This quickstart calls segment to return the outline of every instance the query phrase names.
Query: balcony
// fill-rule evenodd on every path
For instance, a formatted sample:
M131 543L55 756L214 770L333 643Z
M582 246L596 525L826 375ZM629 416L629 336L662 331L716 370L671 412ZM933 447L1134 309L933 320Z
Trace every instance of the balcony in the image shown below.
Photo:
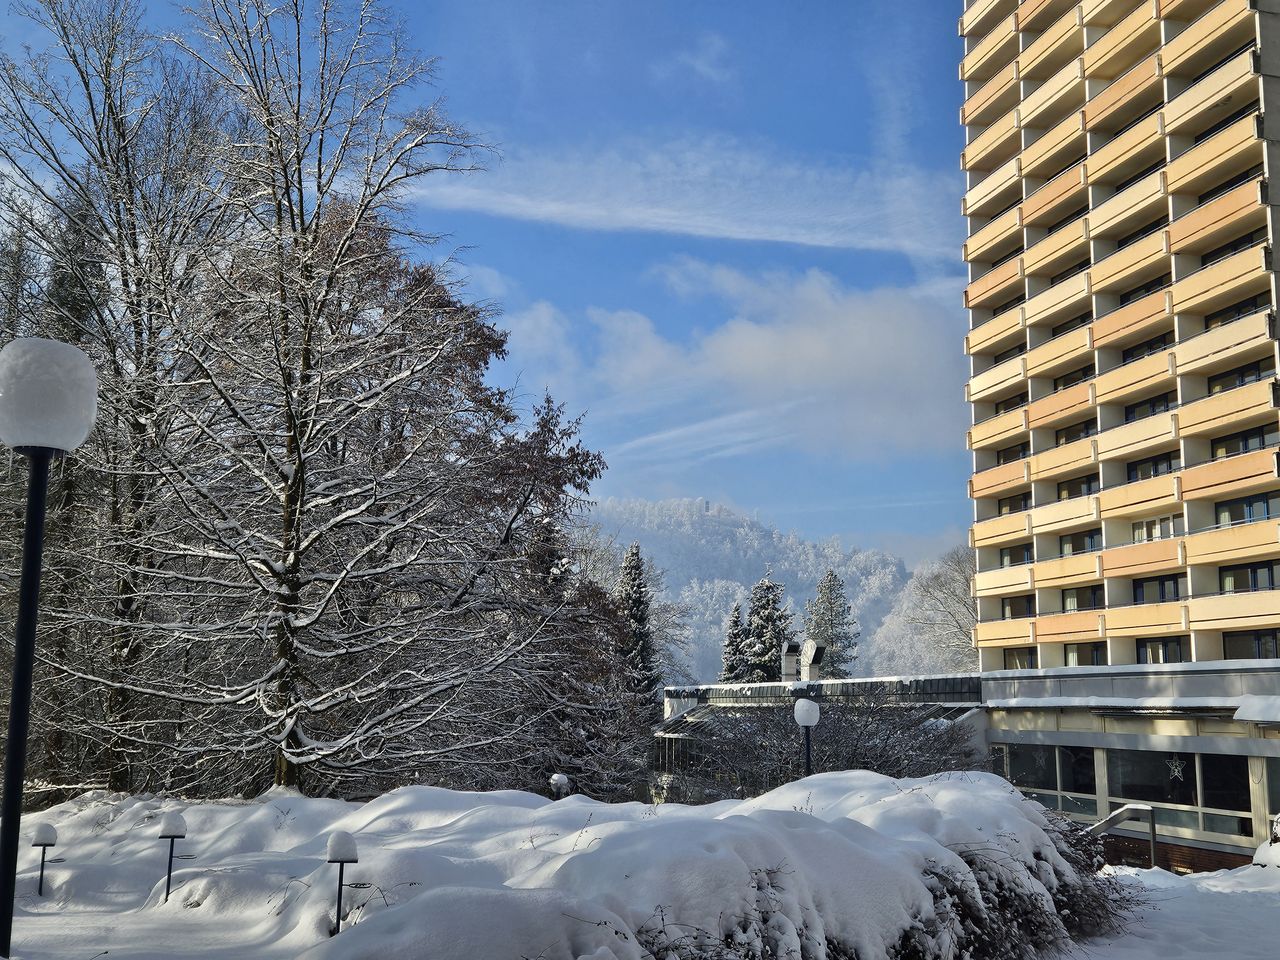
M1173 388L1171 365L1171 356L1166 353L1157 353L1100 374L1094 379L1096 403L1122 403L1137 397L1154 393L1161 387Z
M996 118L1017 106L1019 95L1019 79L1016 60L997 73L966 100L961 109L961 123L966 126L989 123Z
M990 399L998 393L1025 380L1025 370L1024 357L1018 356L995 365L973 376L966 384L966 397L969 402L980 402Z
M1174 220L1169 227L1170 249L1173 254L1185 253L1194 254L1202 253L1266 224L1265 188L1261 180L1250 180Z
M1122 181L1127 177L1164 158L1165 147L1160 128L1161 114L1157 112L1141 120L1091 153L1085 162L1089 183L1110 183Z
M1018 153L1021 141L1016 110L1012 109L995 121L967 144L961 155L962 168L966 170L995 168Z
M974 577L973 584L974 596L979 597L1006 595L1016 593L1029 593L1032 588L1032 564L1027 564L1020 566L1007 567L977 572Z
M1049 395L1032 401L1027 408L1027 421L1029 429L1038 429L1062 424L1074 420L1079 420L1084 415L1090 412L1092 381L1086 381Z
M972 234L965 242L963 248L963 258L967 261L977 261L993 259L992 254L1002 249L1009 249L1021 240L1021 207L1013 207L995 218Z
M1186 605L1181 602L1170 602L1109 607L1105 617L1107 634L1111 636L1145 637L1166 635L1185 631L1187 627Z
M1047 226L1059 221L1066 212L1083 207L1087 200L1087 192L1082 162L1058 175L1031 194L1022 205L1023 221L1027 226Z
M1219 59L1254 36L1254 16L1251 0L1224 0L1193 22L1164 46L1161 52L1162 65L1167 76L1194 76L1210 66Z
M1021 0L1017 12L1019 26L1024 31L1041 31L1055 22L1071 8L1076 6L1077 0Z
M1169 272L1167 231L1162 229L1137 240L1107 256L1092 267L1091 272L1092 285L1095 293L1100 293L1130 289L1143 282Z
M1030 534L1029 511L991 518L977 522L970 528L970 540L972 548L1004 546L1026 538Z
M994 345L1012 340L1014 332L1023 327L1021 307L1016 307L1003 312L974 328L965 338L965 348L968 355L995 352Z
M1158 55L1152 55L1119 77L1085 104L1085 126L1090 131L1113 131L1123 126L1145 108L1159 101L1162 95L1162 74Z
M1038 642L1074 642L1096 640L1105 637L1102 611L1079 612L1050 614L1037 617L1035 621L1035 636Z
M1155 510L1174 508L1180 503L1179 477L1175 475L1164 475L1128 484L1106 488L1099 492L1100 511L1104 519L1134 517L1148 514Z
M1183 541L1180 537L1163 539L1109 548L1101 554L1102 575L1108 578L1126 578L1143 577L1178 568L1183 565L1181 546Z
M1259 114L1250 114L1238 120L1170 161L1166 168L1168 193L1198 194L1263 162L1261 119Z
M1210 9L1218 4L1222 0L1158 0L1160 8L1160 14L1163 19L1185 23L1193 22Z
M1161 448L1166 448L1178 438L1173 412L1166 412L1102 431L1097 438L1099 460L1134 460L1144 455L1154 453Z
M1232 366L1230 359L1235 355L1267 343L1271 340L1271 323L1268 312L1263 311L1208 331L1178 344L1174 351L1177 371L1179 375L1195 373L1210 367Z
M1084 496L1035 507L1030 511L1032 531L1035 534L1052 533L1095 522L1100 520L1097 496Z
M1086 26L1093 26L1110 27L1125 17L1133 8L1136 0L1084 0L1081 4L1083 21Z
M1022 460L996 466L974 474L969 481L970 498L998 497L1010 494L1018 487L1030 482L1030 465L1028 460Z
M985 216L1000 210L1020 194L1021 182L1020 159L1016 157L992 172L969 190L962 199L962 214L966 216Z
M965 304L969 309L997 304L1008 300L1021 290L1023 281L1022 261L1021 257L1016 257L992 269L968 285L965 292Z
M977 644L1005 646L1024 645L1034 642L1032 631L1034 620L1027 618L1021 619L999 620L980 622L975 625L974 636Z
M1039 589L1059 589L1076 585L1093 580L1101 579L1100 553L1096 552L1058 558L1037 562L1034 567L1034 586Z
M1086 438L1033 454L1030 460L1030 479L1036 481L1056 479L1078 474L1090 465L1097 462L1096 447L1093 438Z
M1089 212L1090 235L1094 239L1123 236L1139 225L1153 221L1167 210L1167 195L1163 170L1152 173L1100 203Z
M1025 78L1047 78L1060 69L1069 61L1079 58L1084 51L1084 31L1079 9L1073 7L1051 25L1018 56L1020 74Z
M1093 324L1093 336L1095 348L1118 346L1147 339L1154 335L1156 327L1165 323L1171 315L1170 292L1165 289L1147 295L1118 308L1096 319Z
M1185 468L1180 478L1183 500L1219 500L1238 496L1275 486L1278 475L1275 450L1264 449L1238 456Z
M1086 74L1090 79L1115 77L1124 73L1139 60L1155 51L1160 45L1160 21L1156 16L1155 4L1145 1L1085 50L1084 57Z
M1244 429L1250 421L1256 421L1267 416L1275 419L1274 390L1275 380L1268 379L1229 390L1185 404L1178 411L1179 430L1182 436L1219 436L1230 433L1235 429Z
M1175 312L1203 315L1269 289L1271 259L1269 246L1261 244L1232 255L1219 262L1203 268L1175 282L1172 288L1172 303Z
M1024 149L1020 159L1024 177L1044 177L1055 173L1068 161L1085 153L1086 139L1083 121L1083 110L1069 115Z
M1085 104L1085 84L1082 60L1078 59L1069 63L1024 98L1018 108L1019 122L1022 127L1041 128L1050 127L1061 121L1067 113L1080 110Z
M1192 134L1243 108L1247 104L1258 99L1260 94L1258 56L1254 50L1246 50L1218 68L1171 100L1165 107L1165 130L1168 135Z
M1062 227L1030 247L1023 256L1024 276L1051 276L1088 257L1088 244L1089 236L1085 216Z
M1192 598L1188 602L1191 629L1206 630L1247 630L1280 626L1280 590L1240 592L1230 594Z
M1076 316L1088 309L1091 290L1088 271L1084 271L1044 290L1031 297L1023 304L1025 325L1050 324Z
M1186 538L1186 563L1221 565L1266 558L1280 554L1280 528L1275 521L1259 521L1195 533Z
M1005 16L1012 12L1016 5L1016 0L974 0L965 10L959 21L959 31L961 36L968 36L988 30L998 17Z
M1010 445L1017 436L1027 430L1025 408L1020 408L997 415L971 427L967 435L969 449L999 448Z
M998 24L963 58L960 67L960 80L984 82L1009 63L1017 53L1018 42L1017 21L1016 14L1011 14Z
M1081 366L1087 359L1092 347L1091 328L1087 325L1061 335L1032 349L1025 355L1026 363L1026 377L1043 377Z

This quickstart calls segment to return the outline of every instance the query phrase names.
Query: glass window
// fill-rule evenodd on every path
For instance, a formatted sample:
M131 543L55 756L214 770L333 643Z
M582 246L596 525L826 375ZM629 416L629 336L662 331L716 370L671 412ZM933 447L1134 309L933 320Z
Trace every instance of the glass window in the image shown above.
M1274 659L1280 655L1277 643L1277 633L1272 629L1262 631L1247 631L1227 632L1223 634L1224 658L1233 660L1246 659Z
M1189 639L1184 637L1165 637L1137 641L1137 659L1139 664L1156 663L1177 663L1186 662L1189 658Z
M1034 594L1002 598L1002 619L1013 619L1034 616L1036 612Z
M1053 790L1058 789L1055 765L1054 747L1034 744L1008 744L1009 779L1015 786Z
M1170 575L1133 580L1133 604L1141 604L1167 602L1175 601L1187 595L1187 576L1183 575Z
M1030 508L1031 504L1031 496L1030 491L1004 498L999 499L997 504L999 516L1024 511Z
M1033 548L1031 543L1026 543L1000 549L1000 567L1010 567L1024 565L1032 562L1033 556Z
M1265 448L1274 445L1280 438L1280 425L1269 424L1264 426L1218 438L1211 441L1211 458L1215 460Z
M1089 379L1093 377L1095 370L1094 365L1090 363L1078 369L1055 378L1053 382L1055 391L1064 389Z
M1216 523L1219 527L1264 520L1280 516L1280 492L1272 492L1240 498L1215 504Z
M1061 593L1062 611L1068 612L1098 609L1104 607L1104 590L1101 584L1063 589Z
M1274 757L1267 757L1265 766L1268 788L1267 792L1268 800L1268 816L1280 815L1280 758Z
M1037 649L1033 647L1024 647L1020 648L1005 648L1004 653L1004 669L1010 670L1025 669L1036 669L1038 662Z
M1050 286L1057 284L1088 269L1090 265L1090 260L1086 258L1079 262L1050 277Z
M1121 249L1134 243L1141 239L1154 233L1168 225L1168 218L1166 214L1130 233L1121 237L1117 241L1117 249Z
M1253 825L1252 818L1208 813L1203 813L1204 831L1243 837L1253 837Z
M1262 227L1237 237L1230 241L1202 254L1202 267L1225 259L1235 253L1261 243L1267 239L1267 229Z
M1213 376L1208 379L1208 390L1211 395L1274 376L1275 370L1274 357L1266 357Z
M1051 329L1051 338L1055 338L1071 331L1077 329L1090 323L1092 318L1091 313L1085 313L1056 326Z
M1070 666L1086 666L1108 665L1107 645L1105 641L1086 643L1074 643L1065 645L1065 665Z
M1135 422L1168 410L1175 406L1176 396L1174 392L1166 392L1145 399L1129 405L1125 406L1125 423Z
M1182 536L1184 532L1184 518L1180 515L1168 515L1132 523L1132 542L1137 543L1166 539L1171 537Z
M1059 482L1058 487L1058 500L1064 500L1096 493L1100 488L1099 476L1095 473Z
M1030 448L1029 442L1025 441L997 450L996 457L997 465L1001 465L1025 459L1029 454Z
M1026 353L1027 346L1024 340L1007 349L994 355L993 358L993 366L1004 362Z
M1110 796L1127 800L1195 806L1197 802L1195 757L1193 753L1126 750L1107 750L1107 764Z
M1055 434L1055 445L1059 446L1092 436L1097 433L1096 419L1091 419L1057 430Z
M1179 452L1168 452L1127 464L1127 473L1129 482L1135 482L1157 476L1166 475L1181 469L1181 461Z
M1102 532L1100 528L1059 536L1059 550L1060 556L1068 556L1095 551L1102 548Z
M1248 760L1245 756L1202 754L1200 758L1201 766L1201 805L1210 808L1249 812L1251 808Z
M1096 794L1094 747L1059 747L1058 751L1061 785L1061 790L1068 792Z
M1164 350L1173 345L1173 333L1169 331L1123 350L1122 357L1122 365L1127 364Z
M1219 590L1223 593L1262 591L1274 589L1276 585L1276 577L1280 569L1280 563L1272 561L1249 564L1234 565L1219 568Z
M1162 276L1124 292L1119 295L1119 304L1124 305L1156 291L1163 289L1169 285L1171 280L1171 274L1166 273Z
M1271 301L1269 294L1259 294L1206 315L1205 320L1206 331L1225 325L1235 320L1270 307Z
M996 414L1007 412L1018 408L1026 404L1028 396L1025 392L1014 395L1003 400L994 403Z

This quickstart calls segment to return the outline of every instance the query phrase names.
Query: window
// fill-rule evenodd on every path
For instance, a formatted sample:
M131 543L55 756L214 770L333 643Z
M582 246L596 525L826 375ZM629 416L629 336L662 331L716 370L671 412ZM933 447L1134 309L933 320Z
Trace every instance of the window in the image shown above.
M1165 166L1165 161L1160 159L1116 184L1114 192L1118 193L1124 190ZM1114 135L1112 139L1127 129L1151 114L1147 113L1133 121Z
M1120 305L1125 305L1151 293L1161 290L1168 286L1171 280L1171 274L1166 273L1162 276L1154 279L1120 294L1119 299Z
M1108 749L1107 764L1109 788L1111 796L1126 800L1171 803L1190 806L1197 805L1196 772L1195 755L1191 753Z
M1025 405L1028 398L1026 393L1023 392L994 403L996 415L1016 409Z
M1280 815L1280 757L1267 757L1266 762L1266 774L1268 785L1268 812L1270 816Z
M1207 139L1242 118L1259 110L1260 105L1258 101L1254 101L1207 127L1194 137L1193 143L1197 144Z
M1005 568L1027 564L1033 562L1033 548L1030 542L1009 547L1001 548L999 555L1000 559L1000 567Z
M1274 357L1269 356L1208 378L1208 392L1212 395L1262 380L1275 375Z
M1061 594L1062 612L1084 611L1105 608L1104 588L1102 584L1062 589Z
M1027 353L1027 347L1025 341L1018 343L1004 351L998 353L993 356L993 366Z
M1095 372L1095 366L1091 363L1055 378L1053 382L1055 392L1085 381L1093 377Z
M1028 441L1023 441L1017 444L997 450L996 455L997 466L1025 459L1029 454L1030 445Z
M1267 240L1267 229L1262 227L1242 235L1201 255L1202 266L1207 266L1225 259L1233 254L1257 245Z
M1067 666L1085 666L1108 665L1108 656L1107 645L1105 641L1087 643L1073 643L1065 645L1065 662ZM1068 787L1064 785L1063 789L1078 789L1073 787ZM1092 767L1090 762L1090 771L1092 774Z
M1036 608L1034 594L1002 598L1002 620L1018 619L1036 616Z
M1031 493L1028 491L998 500L998 515L1006 515L1024 511L1030 508L1031 504Z
M1247 757L1235 755L1200 754L1200 773L1201 803L1203 807L1247 812L1251 810L1250 789Z
M1259 294L1206 315L1205 320L1206 332L1263 309L1269 309L1271 305L1270 294Z
M1058 790L1055 751L1053 746L1033 744L1012 744L1008 744L1008 769L1010 782L1016 786L1035 789Z
M1187 576L1183 575L1168 575L1133 580L1132 587L1134 604L1145 604L1176 601L1187 596Z
M1169 410L1176 405L1176 394L1171 391L1150 397L1126 406L1125 411L1125 422L1129 423L1144 419Z
M1264 493L1217 503L1215 507L1216 525L1220 527L1255 522L1280 516L1280 491L1276 492Z
M1025 251L1023 245L1018 245L1011 251L991 261L990 269L994 269L999 266L1011 260Z
M1025 293L1015 295L1015 296L1009 300L994 307L992 311L993 317L998 315L1023 303L1026 298Z
M1173 345L1174 341L1172 331L1168 331L1141 343L1127 348L1122 352L1122 366L1164 350Z
M1184 524L1183 515L1168 515L1132 523L1132 543L1140 543L1184 535Z
M1139 664L1180 663L1189 661L1190 650L1188 638L1175 636L1142 640L1137 642L1137 660Z
M1162 229L1169 224L1167 215L1163 215L1129 234L1117 239L1117 250L1122 249Z
M1065 792L1095 794L1097 789L1096 780L1094 748L1090 747L1057 747L1060 776L1060 789ZM1100 646L1105 647L1105 644L1082 644L1073 646L1089 647Z
M1095 419L1090 419L1057 430L1055 434L1055 445L1059 447L1072 442L1092 436L1098 432Z
M1219 591L1225 593L1267 591L1277 588L1277 576L1280 572L1280 561L1266 561L1247 564L1226 566L1219 568Z
M1059 536L1059 556L1069 556L1096 551L1102 548L1102 536L1100 528Z
M1079 219L1088 212L1088 206L1083 206L1072 211L1047 227L1046 235L1050 235L1065 226Z
M1226 193L1243 183L1263 174L1263 164L1258 164L1230 178L1198 196L1197 204L1201 205Z
M1280 440L1280 424L1273 423L1215 439L1210 442L1212 461L1272 446Z
M1057 486L1057 497L1059 501L1071 499L1096 493L1100 488L1099 478L1097 474L1091 474L1059 482Z
M1091 322L1092 314L1087 312L1081 315L1056 326L1051 329L1051 338L1056 338L1071 331L1087 325Z
M1055 285L1080 273L1088 269L1091 261L1087 258L1079 262L1050 277L1050 286Z
M1008 670L1031 669L1037 669L1038 659L1036 647L1007 648L1004 651L1004 669Z
M1135 482L1157 476L1166 475L1181 469L1181 463L1180 454L1176 451L1162 454L1136 461L1127 464L1128 482Z
M1224 658L1229 660L1244 659L1273 659L1280 655L1277 645L1277 633L1273 630L1229 632L1223 633Z

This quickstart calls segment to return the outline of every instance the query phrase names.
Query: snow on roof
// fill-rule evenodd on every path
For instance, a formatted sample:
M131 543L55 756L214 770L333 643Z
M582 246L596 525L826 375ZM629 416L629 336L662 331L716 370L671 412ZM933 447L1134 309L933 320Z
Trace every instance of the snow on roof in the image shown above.
M1245 695L1239 698L1239 706L1233 718L1238 721L1274 724L1280 724L1280 696Z
M987 700L986 706L995 709L1052 708L1115 709L1136 710L1176 709L1181 710L1204 709L1234 710L1242 704L1243 697L1139 697L1133 698L1102 696L1081 696L1077 697L1018 697ZM1251 698L1256 699L1274 699L1280 702L1280 698Z

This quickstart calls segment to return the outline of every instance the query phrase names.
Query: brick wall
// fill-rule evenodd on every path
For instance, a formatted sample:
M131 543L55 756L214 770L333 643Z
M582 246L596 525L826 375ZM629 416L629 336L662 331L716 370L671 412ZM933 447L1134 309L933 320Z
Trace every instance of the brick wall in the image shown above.
M1176 873L1206 872L1248 865L1252 860L1252 853L1231 853L1165 842L1157 840L1157 866ZM1108 835L1104 837L1104 849L1107 861L1112 864L1145 867L1149 866L1149 842L1144 839Z

